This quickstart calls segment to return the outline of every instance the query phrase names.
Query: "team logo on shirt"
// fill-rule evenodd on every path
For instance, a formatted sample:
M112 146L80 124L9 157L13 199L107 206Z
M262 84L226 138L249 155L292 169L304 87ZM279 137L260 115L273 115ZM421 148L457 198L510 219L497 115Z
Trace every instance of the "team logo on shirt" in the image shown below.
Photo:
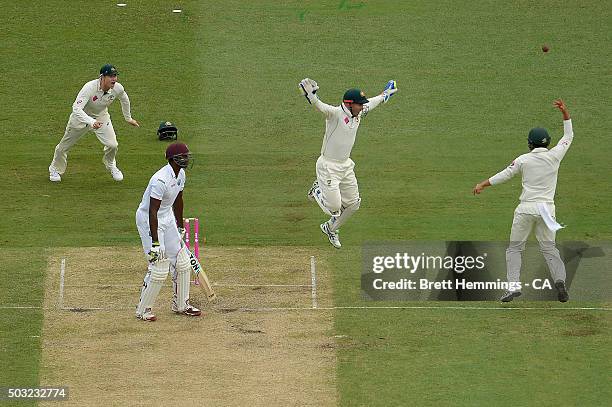
M332 181L333 180L329 179L327 180L326 181L327 185L330 186L331 186Z
M98 99L97 95L94 95L92 99L93 102L94 100L94 102Z
M181 184L181 180L177 180L179 181L177 183L179 187Z
M346 117L344 119L345 124L348 124L349 123L349 119L350 118Z

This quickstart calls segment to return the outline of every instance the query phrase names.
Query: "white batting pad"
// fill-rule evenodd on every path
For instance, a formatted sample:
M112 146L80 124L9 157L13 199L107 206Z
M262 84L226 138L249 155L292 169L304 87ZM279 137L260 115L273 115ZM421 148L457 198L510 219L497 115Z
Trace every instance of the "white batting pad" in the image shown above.
M185 311L189 297L191 268L190 255L188 250L186 247L182 247L179 251L177 257L176 270L176 274L173 279L174 293L174 309L179 312Z
M145 277L144 288L141 293L141 297L136 312L137 315L142 315L148 307L151 309L168 274L170 266L170 261L166 259L157 262L150 266L150 270Z

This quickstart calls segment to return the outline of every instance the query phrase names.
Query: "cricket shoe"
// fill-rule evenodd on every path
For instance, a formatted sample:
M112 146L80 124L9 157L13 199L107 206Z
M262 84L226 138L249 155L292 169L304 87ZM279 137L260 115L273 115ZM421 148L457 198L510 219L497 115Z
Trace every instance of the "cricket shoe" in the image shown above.
M320 226L321 231L325 234L326 234L328 238L330 243L337 249L341 249L341 242L340 244L338 233L330 230L328 222L323 222Z
M521 292L519 291L506 291L502 296L500 299L501 302L509 302L513 301L514 298L521 296Z
M114 180L118 182L123 180L123 174L114 164L113 166L107 167Z
M307 195L308 200L314 202L315 200L315 195L316 191L319 187L318 181L316 180L315 180L312 185L312 186L308 192Z
M557 289L558 293L558 300L561 302L567 302L569 299L569 295L566 288L565 282L561 280L558 280L560 281L555 282L555 288Z
M137 318L143 321L149 322L153 322L157 319L155 315L151 312L151 308L147 308L143 314L141 315L136 315Z
M199 309L193 306L188 303L187 304L186 308L184 310L180 311L176 307L174 303L173 302L172 310L174 313L181 314L189 316L197 317L201 315L203 313Z
M60 182L61 180L61 176L54 168L50 167L49 168L49 177L50 181L55 182Z

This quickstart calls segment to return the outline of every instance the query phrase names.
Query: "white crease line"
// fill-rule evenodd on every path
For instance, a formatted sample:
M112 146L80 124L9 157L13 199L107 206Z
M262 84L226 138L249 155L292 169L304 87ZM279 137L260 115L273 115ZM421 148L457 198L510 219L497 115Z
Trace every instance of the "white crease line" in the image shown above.
M553 310L585 310L612 311L612 308L596 307L470 307L448 306L336 306L334 307L319 307L315 308L309 307L273 307L251 308L241 308L233 309L248 312L290 311L313 310L327 311L334 310L398 310L423 309L466 310ZM233 310L231 308L220 310Z
M311 286L312 308L316 310L318 306L317 301L317 296L316 275L316 270L315 257L311 255L310 260L311 282Z
M60 265L60 280L59 289L58 308L63 310L64 294L65 272L66 259L62 257Z

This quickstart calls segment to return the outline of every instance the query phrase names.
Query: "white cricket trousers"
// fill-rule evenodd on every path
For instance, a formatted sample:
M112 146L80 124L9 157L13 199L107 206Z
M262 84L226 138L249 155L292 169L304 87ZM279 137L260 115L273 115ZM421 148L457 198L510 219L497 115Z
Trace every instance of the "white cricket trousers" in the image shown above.
M316 176L322 193L322 197L325 205L332 213L341 211L342 208L346 208L360 201L357 179L354 172L355 163L349 158L344 161L338 161L329 159L321 155L316 162Z
M538 215L515 211L510 236L510 243L506 252L507 274L508 282L519 282L522 262L522 252L524 251L526 242L534 227L535 227L535 235L550 272L552 278L554 282L561 280L565 282L566 278L566 272L565 267L555 243L556 232L551 231L546 225L542 217ZM555 213L554 205L549 205L551 214L554 219Z
M96 119L102 123L102 127L98 129L94 129L90 126L79 121L71 115L65 130L64 136L56 147L50 169L54 169L61 174L65 172L67 164L67 156L68 152L77 141L88 132L92 131L104 146L103 164L108 168L116 166L116 156L118 148L118 144L115 132L109 115Z

